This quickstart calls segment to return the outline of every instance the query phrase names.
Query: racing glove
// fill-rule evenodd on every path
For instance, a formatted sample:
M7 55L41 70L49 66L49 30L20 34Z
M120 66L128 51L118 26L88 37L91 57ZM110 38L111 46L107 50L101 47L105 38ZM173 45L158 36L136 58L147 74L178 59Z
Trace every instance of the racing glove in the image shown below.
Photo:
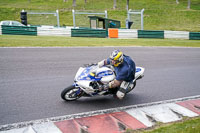
M101 60L103 61L98 62L98 67L101 67L105 65L104 61L105 63L105 60Z

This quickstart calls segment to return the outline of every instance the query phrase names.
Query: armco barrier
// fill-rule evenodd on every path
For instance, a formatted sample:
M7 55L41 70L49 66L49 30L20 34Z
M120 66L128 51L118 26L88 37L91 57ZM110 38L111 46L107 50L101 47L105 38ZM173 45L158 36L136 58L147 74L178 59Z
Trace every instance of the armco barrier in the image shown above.
M138 38L164 38L164 31L159 31L145 30L138 30Z
M106 36L106 30L100 29L71 29L71 36L74 37L96 37L105 38Z
M133 29L119 29L118 32L118 38L138 38L138 31Z
M165 38L172 39L170 38L175 39L189 39L189 32L185 31L164 31L164 38Z
M170 39L185 39L196 40L200 40L200 32L196 32L178 31L166 31L168 30L162 31L145 30L127 29L115 29L109 28L108 31L103 29L94 29L86 28L72 29L73 27L60 28L52 26L32 27L34 26L10 26L0 25L0 35L4 34L9 35L29 35L48 36L57 36L76 37L95 37L106 38L106 37L115 38L126 39L131 38L129 39L138 38L158 38L165 39L163 38ZM107 32L110 30L112 32Z
M2 34L11 35L35 35L36 37L37 33L37 27L22 26L10 26L2 25Z
M189 37L190 40L200 40L200 32L190 32Z
M64 36L71 37L71 28L61 28L47 27L38 27L37 30L37 35L40 36Z
M108 28L108 32L109 38L118 38L118 29L114 29L110 28L109 30Z

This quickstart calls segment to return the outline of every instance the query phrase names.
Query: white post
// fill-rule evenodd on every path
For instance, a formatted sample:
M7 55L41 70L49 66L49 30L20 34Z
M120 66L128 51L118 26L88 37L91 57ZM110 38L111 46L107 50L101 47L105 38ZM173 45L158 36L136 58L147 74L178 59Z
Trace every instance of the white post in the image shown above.
M128 12L128 19L130 22L130 15L131 9L129 9Z
M72 12L73 16L73 23L74 29L76 27L75 20L75 10L73 8Z
M59 16L59 10L57 8L56 13L57 19L57 23L58 27L60 27Z
M129 0L127 0L126 8L128 12L129 9Z
M105 18L109 17L107 15L107 10L105 10Z
M188 4L187 9L190 9L190 4L191 4L190 0L188 0Z
M142 31L144 27L143 22L143 15L144 9L142 9L141 14L141 29Z

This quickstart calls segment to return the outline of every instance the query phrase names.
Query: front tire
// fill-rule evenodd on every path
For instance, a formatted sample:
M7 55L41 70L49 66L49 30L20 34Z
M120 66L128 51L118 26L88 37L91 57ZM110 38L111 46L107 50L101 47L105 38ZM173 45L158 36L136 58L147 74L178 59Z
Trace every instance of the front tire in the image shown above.
M64 89L61 93L61 98L66 101L73 101L78 99L83 95L83 91L81 89L77 88L73 85L70 86Z

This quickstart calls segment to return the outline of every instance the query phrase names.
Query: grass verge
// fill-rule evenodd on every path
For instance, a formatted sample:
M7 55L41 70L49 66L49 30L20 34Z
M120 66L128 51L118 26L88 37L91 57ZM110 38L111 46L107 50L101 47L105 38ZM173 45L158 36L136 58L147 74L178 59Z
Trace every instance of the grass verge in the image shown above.
M167 124L158 124L154 127L152 129L132 130L127 130L126 133L200 133L200 117L195 117L197 118L185 118L181 121L173 123Z
M68 47L87 46L91 46L89 47L96 46L169 46L188 47L200 47L200 41L198 40L190 40L170 39L118 39L98 38L91 38L63 37L43 36L31 36L13 35L1 35L0 38L0 47L57 47L55 46L62 47Z

